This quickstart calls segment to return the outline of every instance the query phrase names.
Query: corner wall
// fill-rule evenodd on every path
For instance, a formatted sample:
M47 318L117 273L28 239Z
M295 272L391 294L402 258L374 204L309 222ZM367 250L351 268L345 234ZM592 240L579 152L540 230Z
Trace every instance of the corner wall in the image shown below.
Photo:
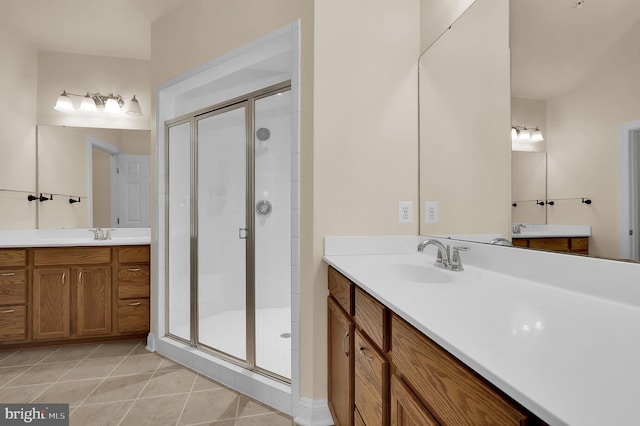
M13 191L0 191L0 229L34 229L36 224L36 205L27 201L27 193L14 191L35 191L36 183L35 160L37 103L37 49L4 28L0 28L0 49L2 53L4 66L0 68L0 91L3 95L3 102L0 102L0 158L0 190L13 190Z

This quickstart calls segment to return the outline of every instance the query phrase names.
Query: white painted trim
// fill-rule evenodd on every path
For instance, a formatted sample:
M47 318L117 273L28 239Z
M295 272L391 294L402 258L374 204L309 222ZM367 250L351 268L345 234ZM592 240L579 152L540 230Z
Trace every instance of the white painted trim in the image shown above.
M334 423L329 409L327 400L315 400L304 397L301 397L298 402L297 413L296 417L294 419L294 424L302 426L326 426L333 425Z
M89 207L88 208L88 227L93 228L93 172L92 149L95 148L108 153L111 155L111 183L113 188L115 167L114 164L114 156L118 155L121 151L119 148L89 134L87 136L87 191ZM113 213L113 190L112 192L111 201L112 211ZM113 214L112 216L112 222L113 220Z
M623 259L640 260L638 228L636 221L638 215L638 144L636 132L640 131L640 120L630 122L619 125L619 258ZM633 235L629 235L629 230L633 230Z

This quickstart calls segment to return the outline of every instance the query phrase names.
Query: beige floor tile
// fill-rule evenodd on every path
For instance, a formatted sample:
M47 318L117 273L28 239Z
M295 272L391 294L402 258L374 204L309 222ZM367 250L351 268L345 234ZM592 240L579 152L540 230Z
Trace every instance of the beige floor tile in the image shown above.
M212 422L206 422L198 423L197 426L235 426L237 420L233 419L229 419L229 420L216 421ZM195 426L197 425L192 425Z
M265 414L247 417L238 418L236 422L236 426L292 426L293 422L292 418L283 414L279 413L272 413L270 414Z
M125 357L112 357L108 358L86 359L82 361L67 373L61 380L62 381L76 380L94 378L99 378L108 376Z
M39 384L37 385L15 387L7 387L0 389L0 401L3 403L28 403L51 385L45 384Z
M39 364L32 367L19 376L8 383L9 386L18 386L36 384L51 383L55 382L59 379L75 366L79 362L75 361L47 364Z
M140 375L135 375L115 377L110 377L106 379L96 388L83 405L90 404L109 402L128 400L136 398L145 385L151 374L142 374Z
M160 370L171 369L176 369L187 368L182 365L171 360L163 357L163 359L158 369Z
M93 352L88 358L100 358L111 357L124 356L128 355L131 351L135 349L139 341L135 340L135 341L122 342L108 343L104 343Z
M13 367L4 367L0 368L0 386L3 386L10 381L31 367L29 366L15 366Z
M194 385L193 391L198 391L216 389L224 388L223 385L213 380L199 374Z
M58 350L45 359L43 362L49 363L54 362L61 362L77 360L81 360L85 358L100 346L99 344L94 344L90 345L73 345L62 347Z
M147 384L141 396L144 397L166 395L178 393L186 393L190 392L197 376L197 374L185 368L180 369L157 370Z
M111 375L116 376L133 374L148 373L154 373L164 358L154 353L151 353L143 355L135 355L127 356L125 359L116 369Z
M238 417L252 416L252 415L272 413L276 411L275 410L251 398L244 395L240 395L238 411Z
M206 391L191 393L179 422L180 425L186 425L207 422L212 422L231 419L236 417L238 401L238 395L230 390L224 389L215 389Z
M81 406L71 413L70 418L70 426L117 426L129 408L133 401L128 401L126 402L121 402L101 404L95 405Z
M68 382L63 382L55 383L33 401L35 403L68 403L72 407L79 405L87 396L91 394L96 387L101 383L102 379L92 379L87 380Z
M16 350L7 350L3 351L0 351L0 362L4 361L3 360L17 352L19 352Z
M6 358L0 362L0 367L12 366L21 365L32 365L37 363L41 361L53 353L58 349L56 348L47 348L43 349L33 349L21 350Z
M120 426L136 426L151 425L149 426L175 425L181 413L188 395L188 393L179 395L163 396L136 400L133 405L123 420Z
M146 342L142 341L144 342L139 342L138 344L132 351L129 355L136 355L147 354L152 353L146 349Z

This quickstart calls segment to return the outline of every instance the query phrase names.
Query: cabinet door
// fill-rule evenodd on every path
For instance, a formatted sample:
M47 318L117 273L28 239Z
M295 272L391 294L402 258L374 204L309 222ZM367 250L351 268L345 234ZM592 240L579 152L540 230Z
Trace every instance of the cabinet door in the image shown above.
M77 336L105 335L111 333L111 302L112 298L111 289L111 267L86 267L77 269L77 305L76 314Z
M375 346L358 331L356 331L354 343L355 355L355 367L354 402L365 424L370 425L384 425L388 424L388 407L387 403L388 391L388 362Z
M70 268L56 268L54 269L35 269L33 276L33 340L46 339L56 339L69 337L70 331Z
M354 326L351 320L330 296L328 302L328 387L329 407L333 416L334 421L337 426L352 426L354 413L354 381L353 334Z
M395 426L438 426L437 422L408 387L399 379L394 374L391 378L391 424Z

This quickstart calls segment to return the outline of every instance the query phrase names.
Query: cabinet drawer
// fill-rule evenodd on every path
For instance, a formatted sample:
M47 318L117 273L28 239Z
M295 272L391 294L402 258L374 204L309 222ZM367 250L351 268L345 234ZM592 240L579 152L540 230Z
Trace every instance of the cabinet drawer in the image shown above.
M387 322L387 311L384 306L357 286L355 294L355 319L356 323L360 328L373 342L376 345L385 352L388 351L388 347L385 329Z
M119 247L119 263L150 263L150 249L148 245L143 246L123 246Z
M149 299L131 299L129 300L120 300L118 303L118 315L119 333L143 333L149 331Z
M569 238L533 238L529 240L529 248L536 249L548 250L557 251L569 251Z
M6 306L0 308L0 341L3 342L24 340L26 337L26 306Z
M588 238L571 238L570 242L571 246L571 251L574 252L588 254L588 250L589 246L588 242Z
M119 281L118 286L118 296L120 299L143 298L148 298L150 294L150 269L148 264L146 265L132 265L119 267L118 274Z
M388 395L388 362L372 343L357 331L355 335L354 345L355 367L355 404L366 425L380 425L388 423L388 411L387 407Z
M354 315L353 293L355 285L333 268L329 266L328 273L328 284L329 292L344 310L350 315Z
M423 402L439 423L460 425L483 424L518 425L527 420L527 416L511 403L496 390L474 372L414 328L392 313L391 328L391 356L398 375L414 390L417 397Z
M0 267L7 267L26 266L27 262L27 249L0 249Z
M529 241L528 239L518 238L513 238L512 241L513 246L516 247L525 247L525 248L529 246Z
M26 304L26 280L27 274L25 270L0 270L0 305Z
M111 247L70 247L68 248L46 248L34 250L34 266L73 265L107 264L111 262Z

